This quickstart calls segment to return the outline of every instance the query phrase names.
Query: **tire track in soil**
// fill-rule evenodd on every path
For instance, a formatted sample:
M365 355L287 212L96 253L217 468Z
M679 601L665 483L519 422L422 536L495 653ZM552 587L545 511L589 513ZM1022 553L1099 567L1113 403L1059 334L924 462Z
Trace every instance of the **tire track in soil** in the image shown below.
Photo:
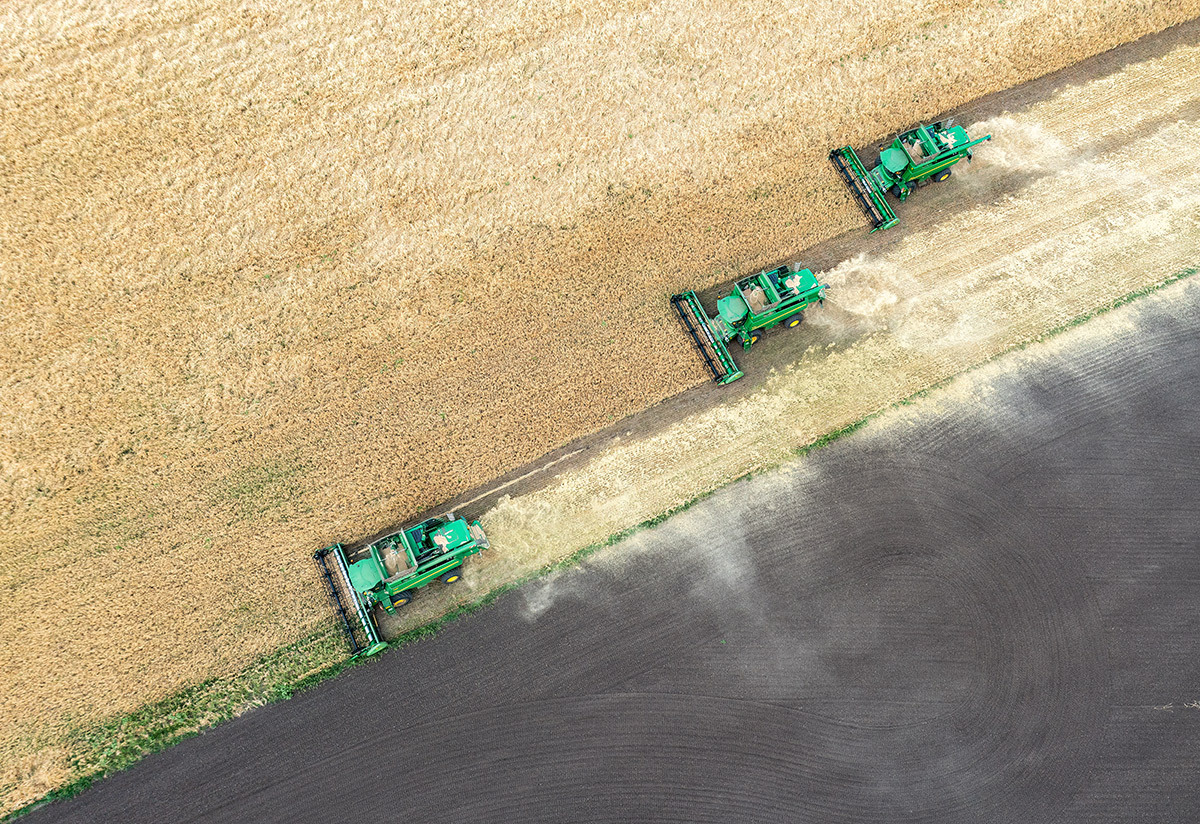
M401 650L291 701L263 709L150 758L74 800L35 811L28 821L302 821L400 816L429 821L685 821L962 822L1191 820L1200 808L1190 757L1200 710L1185 709L1200 673L1193 651L1200 580L1200 516L1196 512L1200 439L1190 421L1200 397L1200 284L1185 282L965 377L926 401L893 413L794 466L734 485L602 557L512 593L425 643Z

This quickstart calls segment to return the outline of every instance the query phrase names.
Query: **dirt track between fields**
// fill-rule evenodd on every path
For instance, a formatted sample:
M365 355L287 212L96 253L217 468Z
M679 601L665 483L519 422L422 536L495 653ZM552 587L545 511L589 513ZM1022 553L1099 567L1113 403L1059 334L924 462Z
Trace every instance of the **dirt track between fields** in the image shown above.
M729 487L660 527L576 568L531 584L426 641L284 704L270 706L145 761L75 799L33 813L29 822L317 822L336 818L471 822L768 821L1113 824L1132 821L1193 821L1200 815L1193 746L1200 723L1196 631L1200 624L1199 432L1192 422L1200 397L1200 283L1185 282L982 369L788 468Z

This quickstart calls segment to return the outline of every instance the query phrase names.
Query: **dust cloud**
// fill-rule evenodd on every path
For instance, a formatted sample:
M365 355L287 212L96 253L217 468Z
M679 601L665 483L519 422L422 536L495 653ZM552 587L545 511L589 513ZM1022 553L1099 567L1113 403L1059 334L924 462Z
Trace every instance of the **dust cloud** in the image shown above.
M980 121L967 128L972 137L992 134L992 139L978 149L972 161L972 174L988 175L995 170L1026 172L1053 172L1066 165L1074 154L1060 137L1041 123L1004 115Z
M811 312L806 315L807 322L838 338L854 337L871 332L892 329L910 312L912 299L917 290L915 282L896 262L880 257L861 253L818 275L820 282L828 285L827 299L821 311Z
M523 603L522 617L529 622L535 622L545 613L553 607L561 596L579 596L583 594L582 579L585 574L585 568L579 567L569 570L556 572L528 584L519 590Z

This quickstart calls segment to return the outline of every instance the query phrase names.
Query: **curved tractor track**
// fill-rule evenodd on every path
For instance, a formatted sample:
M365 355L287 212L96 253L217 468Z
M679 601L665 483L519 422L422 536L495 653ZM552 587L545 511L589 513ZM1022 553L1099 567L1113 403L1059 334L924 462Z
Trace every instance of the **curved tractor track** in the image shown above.
M395 653L292 701L267 707L147 760L75 800L36 811L29 822L421 820L425 821L566 821L1077 822L1194 820L1200 811L1192 745L1200 728L1200 673L1193 642L1200 619L1199 433L1192 424L1200 393L1200 284L1186 281L1030 351L1005 358L789 468L734 485L594 561L515 591L432 640Z

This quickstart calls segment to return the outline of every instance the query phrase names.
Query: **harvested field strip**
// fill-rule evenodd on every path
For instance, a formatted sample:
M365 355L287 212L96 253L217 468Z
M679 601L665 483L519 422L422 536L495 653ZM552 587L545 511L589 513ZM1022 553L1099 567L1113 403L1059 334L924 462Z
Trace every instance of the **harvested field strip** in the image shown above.
M307 559L315 545L373 532L704 379L661 298L672 289L712 284L861 222L824 157L834 143L856 143L1198 14L1200 5L977 3L779 9L778 4L500 4L473 13L323 2L301 9L246 10L240 3L186 3L127 10L72 2L7 4L0 13L0 306L0 383L7 402L0 413L0 580L6 595L0 611L0 789L10 806L39 795L63 777L62 742L77 729L242 666L315 628L322 596Z
M124 769L146 755L163 749L212 725L237 716L248 709L287 698L355 665L346 663L341 635L327 626L314 635L273 652L233 676L209 681L86 731L80 730L69 742L74 778L39 801L73 797L107 774ZM464 603L427 624L408 630L392 641L396 648L431 637L444 625L493 603L501 595L538 578L572 566L596 552L612 546L679 513L745 475L704 491L693 499L544 566L518 580L505 582L476 600ZM1185 282L1200 270L1190 267L1161 282L1122 296L1031 341L1023 343L967 370L972 373L1032 343L1043 343L1088 320L1153 293L1160 293L1163 299L1196 302L1198 288L1194 282L1185 284L1192 293L1184 293ZM887 410L880 410L794 451L800 457L858 430ZM960 375L923 389L887 408L906 405L948 389ZM537 592L526 605L532 616L540 609Z
M1173 122L1115 152L1062 164L1058 172L1037 179L1015 196L949 217L927 231L910 233L882 258L858 257L820 275L832 288L826 307L811 314L810 325L821 329L827 345L813 349L749 398L686 419L657 435L612 448L551 488L503 503L481 517L495 544L506 549L481 559L474 574L486 589L674 507L730 479L780 462L796 448L1070 320L1131 291L1147 287L1200 261L1200 172L1190 160L1189 147L1200 141L1200 120ZM417 602L392 631L431 619L441 605ZM981 152L980 180L1001 170L983 165ZM959 250L978 246L985 252L963 255Z

